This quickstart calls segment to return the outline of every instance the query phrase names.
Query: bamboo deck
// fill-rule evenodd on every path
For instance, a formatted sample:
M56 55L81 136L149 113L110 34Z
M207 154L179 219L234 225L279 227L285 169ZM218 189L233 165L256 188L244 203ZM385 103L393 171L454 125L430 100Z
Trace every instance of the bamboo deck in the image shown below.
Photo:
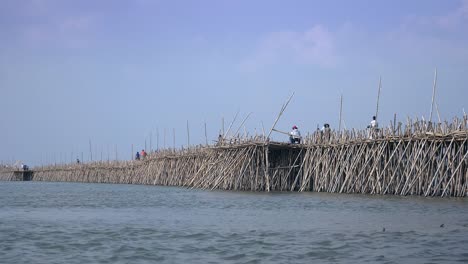
M142 161L98 162L83 164L69 164L34 168L33 181L59 181L105 183L146 184L193 188L252 191L310 191L321 192L434 196L449 196L466 197L468 193L468 140L467 117L463 119L455 119L451 122L435 125L425 122L411 122L404 128L400 124L376 131L360 130L349 130L341 132L332 131L324 133L316 132L304 138L304 144L289 144L277 142L270 142L261 137L238 139L212 146L200 146L179 150L166 150L150 153L147 159ZM12 174L4 169L0 174L0 179L11 180Z

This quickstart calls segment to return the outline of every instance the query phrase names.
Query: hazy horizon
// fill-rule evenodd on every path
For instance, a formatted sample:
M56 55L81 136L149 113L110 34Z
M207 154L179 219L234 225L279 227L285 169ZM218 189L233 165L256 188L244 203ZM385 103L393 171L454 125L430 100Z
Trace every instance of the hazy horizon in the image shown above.
M205 122L209 141L216 140L224 117L225 131L238 111L239 115L233 128L237 129L245 116L252 112L245 125L250 134L261 134L262 122L266 130L270 129L284 101L295 91L294 97L277 126L281 130L287 131L296 124L304 135L326 122L336 129L339 121L340 95L343 94L343 121L347 128L364 129L375 113L379 78L383 77L379 109L379 123L387 126L396 112L398 121L404 122L408 118L429 118L434 72L438 68L436 100L442 120L461 117L467 106L468 88L468 0L430 1L296 1L287 3L283 1L153 1L149 0L125 1L6 0L0 3L0 92L0 125L0 162L9 163L19 160L33 166L63 160L72 161L79 157L89 161L89 140L93 147L93 158L113 159L117 148L119 159L130 159L135 152L144 148L157 147L156 134L159 130L159 146L163 147L163 136L166 129L166 147L172 147L174 129L177 148L187 145L187 121L190 125L190 144L205 144ZM272 138L286 141L285 135L277 134ZM435 111L432 120L438 120Z

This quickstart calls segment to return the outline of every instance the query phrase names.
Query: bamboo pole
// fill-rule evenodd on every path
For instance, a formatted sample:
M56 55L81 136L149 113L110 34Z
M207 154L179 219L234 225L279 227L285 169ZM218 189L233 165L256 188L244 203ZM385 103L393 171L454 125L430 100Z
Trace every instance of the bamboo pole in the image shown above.
M375 116L377 121L378 119L379 108L379 104L381 89L381 85L382 87L381 82L382 80L381 75L379 79L378 93L376 107L376 112Z
M90 157L90 161L93 161L92 152L92 148L91 139L89 139L89 145Z
M206 121L204 123L204 127L205 141L205 145L208 145L207 129Z
M261 122L262 130L262 135L264 139L265 137L265 131L263 121Z
M277 117L266 138L266 140L269 139L270 136L272 132L280 118L283 113L287 107L288 105L295 93L293 92L286 102L283 105Z
M166 149L166 128L164 128L164 136L163 134L164 138L164 143L163 148Z
M441 123L441 121L442 123L441 118L438 105L436 101L435 103L436 111L437 112L438 122Z
M47 165L35 168L34 180L53 181L171 185L192 188L255 191L305 191L408 195L467 196L468 185L467 181L468 135L465 118L448 121L442 129L433 131L426 126L429 121L414 121L409 118L403 133L395 134L393 127L382 128L381 138L370 140L366 137L364 130L355 130L331 131L329 140L323 141L320 132L309 135L305 144L294 145L278 142L265 142L261 139L247 138L247 133L236 143L219 146L198 146L188 149L172 149L159 151L148 157L144 162L138 163L118 159L116 144L116 160L105 163L98 161L81 164L69 164L57 163L54 155L55 165ZM11 179L11 174L0 169L0 179Z
M239 131L249 117L252 113L251 111L243 120L241 123L241 124L234 134L234 137L236 137Z
M228 129L224 135L224 131L223 134L223 139L227 137L225 136L227 136L229 132L232 127L232 126L236 120L240 110L238 110L235 115L233 119L228 128ZM223 122L223 132L224 130L224 120Z
M224 136L225 135L224 126L224 117L222 117L222 135Z
M340 105L339 120L339 127L338 131L341 132L342 120L342 112L343 100L343 96L341 93L340 98Z
M436 90L437 76L437 67L434 72L434 77L433 88L431 104L430 116L429 121L432 122L432 116L434 105L435 94Z
M187 119L187 121L187 147L190 148L190 136L189 123Z

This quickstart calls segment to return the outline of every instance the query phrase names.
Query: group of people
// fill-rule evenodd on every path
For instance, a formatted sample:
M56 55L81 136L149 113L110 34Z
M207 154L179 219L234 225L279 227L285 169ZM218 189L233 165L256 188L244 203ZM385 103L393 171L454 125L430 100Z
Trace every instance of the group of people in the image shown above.
M289 139L291 144L300 144L301 140L302 139L301 134L296 125L292 126L292 130L289 134ZM379 130L378 125L378 123L376 119L376 116L373 116L372 120L367 128L370 129L370 133L369 138L373 138L378 131ZM331 130L329 123L325 123L322 128L321 131L322 134L329 135Z
M135 156L135 160L145 159L147 156L147 154L145 150L143 149L141 152L141 153L137 151Z
M300 144L301 142L302 137L300 132L297 126L295 124L292 128L292 130L289 134L289 139L291 144ZM329 134L330 130L331 132L330 125L327 123L325 123L321 130L321 133Z

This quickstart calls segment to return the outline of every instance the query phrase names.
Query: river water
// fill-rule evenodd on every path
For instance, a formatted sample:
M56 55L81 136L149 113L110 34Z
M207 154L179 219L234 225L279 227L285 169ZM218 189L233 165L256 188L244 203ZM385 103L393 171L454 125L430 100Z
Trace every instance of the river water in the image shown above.
M0 182L0 263L222 263L443 263L468 262L468 199L434 198L308 193L260 193L192 190L184 188L132 185L30 182Z

